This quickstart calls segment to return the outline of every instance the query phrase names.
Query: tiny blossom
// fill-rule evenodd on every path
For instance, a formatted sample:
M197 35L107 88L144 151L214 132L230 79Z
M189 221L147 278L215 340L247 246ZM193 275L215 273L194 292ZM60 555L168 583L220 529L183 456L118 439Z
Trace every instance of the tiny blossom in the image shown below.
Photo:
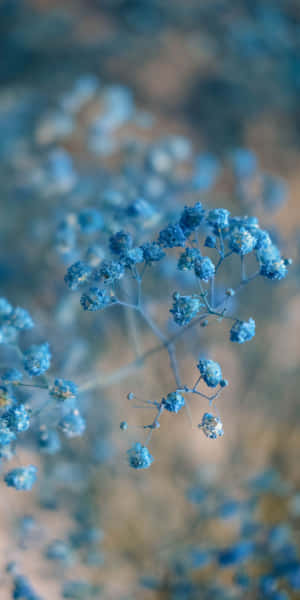
M93 275L93 279L103 281L104 284L111 285L123 277L124 273L124 266L120 262L104 260L97 269L96 268Z
M138 247L133 248L126 250L128 251L123 252L120 258L120 259L124 264L127 267L129 267L136 264L142 263L144 260L144 254L142 248Z
M9 318L9 324L16 328L15 329L19 331L24 330L28 330L34 327L34 324L32 319L28 311L20 307L17 307L10 313Z
M103 218L99 211L95 209L89 208L91 209L85 209L81 211L78 216L78 224L82 232L87 234L96 232L103 228L104 224Z
M182 271L191 270L194 268L195 260L199 258L200 258L201 255L199 250L195 248L191 248L187 247L184 252L180 255L178 262L178 269Z
M244 227L234 228L230 233L228 243L230 249L234 252L239 254L243 256L253 251L256 245L257 241L255 237L251 235L251 233Z
M73 381L62 379L55 379L53 386L50 387L49 390L50 395L55 398L63 401L70 398L76 398L78 394L78 390L77 386Z
M64 278L65 282L71 290L75 291L81 286L87 283L91 276L92 272L92 268L86 263L81 261L78 261L72 265L68 268L67 273Z
M116 302L115 297L105 289L101 290L100 288L96 287L92 287L85 293L81 296L80 303L84 310L93 312L96 311L101 310L112 304Z
M79 409L75 408L66 413L62 418L59 423L60 428L66 436L70 438L80 436L84 433L86 426L85 420L80 414Z
M17 369L13 368L10 368L5 371L1 376L1 380L6 384L15 384L15 385L21 382L23 378L23 374Z
M220 418L210 413L204 413L201 424L200 423L198 427L202 429L203 433L210 439L216 439L223 436L224 434L223 426Z
M37 476L37 467L33 466L34 465L30 465L26 467L20 467L12 470L5 474L4 480L8 487L13 487L17 490L25 490L27 491L31 489L36 480Z
M208 235L205 240L204 242L204 246L210 248L216 248L217 243L217 239L215 235Z
M159 245L165 248L181 247L185 246L186 237L180 225L178 223L174 225L168 225L164 230L160 231L158 241Z
M197 202L194 206L190 207L186 206L185 207L180 218L179 224L185 236L187 237L194 231L198 229L203 221L205 213L201 203Z
M42 374L48 370L50 366L51 360L51 354L48 343L44 343L40 345L33 345L28 348L24 353L24 368L30 376L38 376Z
M111 251L115 254L120 255L126 252L132 248L133 244L133 240L131 234L123 231L119 231L111 236L109 242L109 246Z
M209 257L200 257L195 260L194 267L195 275L201 280L206 282L214 278L215 274L215 266L214 264Z
M153 261L154 262L157 262L161 260L165 257L165 253L160 246L160 245L155 242L148 242L150 243L143 244L141 247L143 251L143 253L144 259L146 263L151 265Z
M288 271L286 262L282 257L280 259L268 262L262 263L260 273L265 277L271 280L281 280L286 276Z
M129 465L133 468L138 470L141 469L145 469L150 467L154 460L147 448L139 443L135 443L127 452L128 456Z
M0 324L0 344L8 344L14 342L17 336L17 332L16 328L8 323L4 322L4 323Z
M168 394L167 397L162 399L162 403L165 409L171 412L178 413L181 408L185 405L185 400L183 396L177 391Z
M13 406L7 414L7 421L8 425L13 431L18 432L22 432L28 430L30 423L30 413L26 407L22 403L17 406Z
M212 226L213 226L216 231L216 233L219 229L223 229L229 225L229 217L230 213L227 209L217 208L209 211L207 217L207 223Z
M203 305L198 295L188 296L181 296L177 291L173 295L173 307L170 311L174 316L174 322L181 326L188 324L198 313Z
M200 359L197 366L204 381L210 387L216 387L221 382L222 378L222 371L220 365L216 362L212 360L208 359Z
M4 421L5 422L0 422L0 446L6 446L16 439L16 436L14 432L8 427L6 422Z
M255 322L251 317L248 322L244 321L237 321L232 327L230 331L230 339L232 342L236 342L240 344L250 340L255 336Z
M256 239L256 244L255 249L258 249L257 250L266 248L272 245L271 237L267 231L262 230L258 228L255 229L257 230L250 229L251 233Z

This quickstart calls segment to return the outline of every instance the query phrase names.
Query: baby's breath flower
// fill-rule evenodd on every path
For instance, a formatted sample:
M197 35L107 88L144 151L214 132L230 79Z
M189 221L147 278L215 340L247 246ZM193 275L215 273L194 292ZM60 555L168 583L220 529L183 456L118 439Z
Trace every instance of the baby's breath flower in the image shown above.
M138 470L145 469L150 467L154 460L146 446L144 446L139 443L135 443L127 452L128 456L129 465L133 468Z
M216 439L223 436L224 434L223 426L220 418L210 413L204 413L201 423L198 426L208 438L212 439Z
M44 343L40 345L33 345L28 348L24 353L24 368L30 376L38 376L42 374L48 370L50 366L51 360L51 354L48 343Z
M200 359L197 366L203 379L207 385L207 386L211 387L215 387L221 383L222 379L222 371L220 365L216 362L212 360L208 359Z
M72 381L63 379L55 379L54 384L49 388L49 392L51 396L59 400L63 401L67 399L73 398L73 399L77 397L78 393L78 389L76 384Z
M215 266L211 259L208 257L200 257L195 260L194 265L194 269L196 277L197 277L201 280L206 282L214 278L215 274Z
M236 342L240 344L250 340L255 336L255 322L251 317L248 322L244 321L237 321L232 327L230 331L230 339L232 342Z
M198 313L203 305L198 295L188 296L181 296L177 291L173 295L173 307L170 311L174 316L174 320L178 325L182 326L188 324Z
M10 471L4 476L4 480L8 487L14 487L17 491L23 490L27 491L31 489L35 482L37 477L37 467L32 465L28 465L30 466L16 468Z
M86 263L81 261L77 261L77 262L70 266L68 269L64 279L69 288L73 291L86 284L89 280L91 276L92 272L92 268Z
M177 391L170 393L166 396L167 397L162 399L162 403L165 409L169 411L170 412L178 413L181 408L185 405L185 400L183 396Z

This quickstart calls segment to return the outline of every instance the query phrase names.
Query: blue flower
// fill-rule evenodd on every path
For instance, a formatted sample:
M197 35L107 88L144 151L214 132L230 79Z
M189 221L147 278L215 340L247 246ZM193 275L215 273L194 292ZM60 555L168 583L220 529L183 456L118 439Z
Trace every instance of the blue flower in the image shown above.
M185 236L188 237L191 233L199 228L203 221L205 213L201 203L197 202L194 206L191 207L185 206L179 221L179 224Z
M123 231L119 231L111 236L109 242L109 246L111 251L115 254L120 255L127 251L131 249L133 245L133 240L131 234Z
M165 253L157 242L150 242L149 243L143 244L141 247L143 251L143 254L145 262L151 266L152 262L157 262L161 260L165 257Z
M216 236L211 234L207 236L204 242L204 246L207 247L212 248L216 248L217 243L217 239Z
M14 432L7 426L7 422L5 420L4 422L0 422L0 445L1 447L9 445L10 443L16 439L16 436Z
M24 353L24 368L30 376L38 376L42 374L48 370L50 366L51 360L51 354L48 343L44 343L40 345L33 345L28 348Z
M215 274L215 266L214 264L209 257L200 257L195 260L194 267L195 275L201 280L206 282L214 278Z
M183 396L177 391L174 392L170 393L169 393L166 398L163 398L162 401L164 408L170 412L178 413L181 408L185 405L185 400Z
M207 385L207 386L211 387L215 387L220 384L223 378L222 375L222 371L220 365L216 362L212 360L208 359L200 359L197 366L203 379Z
M13 487L17 490L25 490L27 491L31 489L35 482L37 477L37 466L30 465L26 467L21 467L14 469L10 471L4 476L4 480L8 487Z
M1 376L1 380L6 384L17 384L21 382L23 378L23 375L18 369L14 368L10 368L5 371Z
M137 469L145 469L150 467L154 460L146 446L142 446L140 443L136 443L127 451L129 464L132 468Z
M53 386L50 387L49 392L51 396L59 400L63 401L70 398L76 398L78 394L78 390L77 386L73 381L62 379L55 379Z
M200 251L199 250L195 248L191 248L187 247L184 252L180 255L178 262L178 269L182 271L190 270L194 268L195 260L201 257Z
M223 436L224 434L223 426L220 418L210 413L204 413L201 424L198 425L199 429L200 427L207 438L216 439Z
M129 249L121 254L120 259L124 264L127 267L129 267L136 264L142 263L144 260L144 256L143 249L139 247L135 247L130 249Z
M81 261L78 261L72 265L68 268L67 273L64 278L66 283L71 290L77 290L81 286L86 284L89 280L91 276L92 272L92 268L86 263Z
M22 432L28 430L30 423L30 414L26 407L22 404L11 407L6 416L8 425L13 431L18 432Z
M240 344L250 340L255 336L255 322L251 317L248 322L238 320L232 327L230 331L230 339L232 342L236 342Z
M241 255L245 255L253 251L257 243L257 239L253 236L251 234L245 227L238 227L240 228L235 228L230 232L228 242L229 247L232 251Z
M160 231L158 241L159 245L165 248L181 247L185 246L186 237L180 225L178 223L174 225L168 225L164 230Z
M217 208L209 211L207 217L207 223L214 228L214 231L218 232L218 230L223 229L229 225L229 217L230 213L227 209Z
M103 290L97 287L93 287L88 290L89 291L81 296L80 303L84 310L94 312L103 309L112 304L116 302L116 298L105 289Z
M94 280L101 280L104 284L111 285L123 277L124 273L124 265L120 262L104 260L100 265L99 268L95 269L93 275Z
M271 280L280 280L286 277L288 271L287 267L287 263L285 259L279 258L278 260L262 263L260 271L261 275Z
M188 296L181 296L177 291L173 295L173 307L170 311L174 316L174 322L181 326L188 324L198 313L203 305L198 295Z
M16 307L9 315L9 324L13 326L18 331L31 329L34 325L33 321L29 313L24 309L20 307Z

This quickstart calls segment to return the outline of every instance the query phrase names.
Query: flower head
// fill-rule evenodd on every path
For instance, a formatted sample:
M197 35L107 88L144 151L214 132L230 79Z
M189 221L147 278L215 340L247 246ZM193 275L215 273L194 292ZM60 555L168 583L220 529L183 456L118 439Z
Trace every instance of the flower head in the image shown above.
M139 443L136 443L127 451L129 464L132 468L139 470L140 469L145 469L150 467L154 460L146 446L144 446Z
M224 434L223 426L220 418L210 413L204 413L201 424L200 423L198 427L202 429L203 433L210 439L216 439L223 436Z
M185 400L181 393L177 391L170 393L162 400L163 407L170 412L178 413L181 408L185 405Z
M215 387L220 384L223 378L222 375L222 371L220 365L216 362L212 360L208 359L200 359L197 366L203 379L207 385L207 386L211 387Z
M238 320L232 327L230 331L230 339L232 342L236 342L240 344L250 340L255 336L255 322L251 317L248 322Z
M27 491L31 489L35 482L37 477L37 467L32 465L28 465L30 466L16 468L10 471L4 476L4 480L8 487L13 487L17 490L23 490Z

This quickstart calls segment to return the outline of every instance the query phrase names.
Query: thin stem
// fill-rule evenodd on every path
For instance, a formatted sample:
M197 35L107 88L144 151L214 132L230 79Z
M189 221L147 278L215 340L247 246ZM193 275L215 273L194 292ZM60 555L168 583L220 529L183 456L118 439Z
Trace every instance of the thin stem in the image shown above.
M106 376L102 374L96 376L95 378L84 383L79 387L79 391L85 391L94 389L100 386L105 387L116 383L129 376L136 371L136 369L142 366L149 357L165 349L168 349L169 345L175 342L189 330L207 318L211 314L216 314L221 317L223 313L216 313L217 309L222 307L227 297L224 296L222 300L215 308L216 310L212 312L210 311L204 313L195 319L168 338L162 343L153 347L131 362L111 374ZM259 270L249 277L245 281L241 281L235 292L239 292L243 287L243 286L252 281L260 274Z

